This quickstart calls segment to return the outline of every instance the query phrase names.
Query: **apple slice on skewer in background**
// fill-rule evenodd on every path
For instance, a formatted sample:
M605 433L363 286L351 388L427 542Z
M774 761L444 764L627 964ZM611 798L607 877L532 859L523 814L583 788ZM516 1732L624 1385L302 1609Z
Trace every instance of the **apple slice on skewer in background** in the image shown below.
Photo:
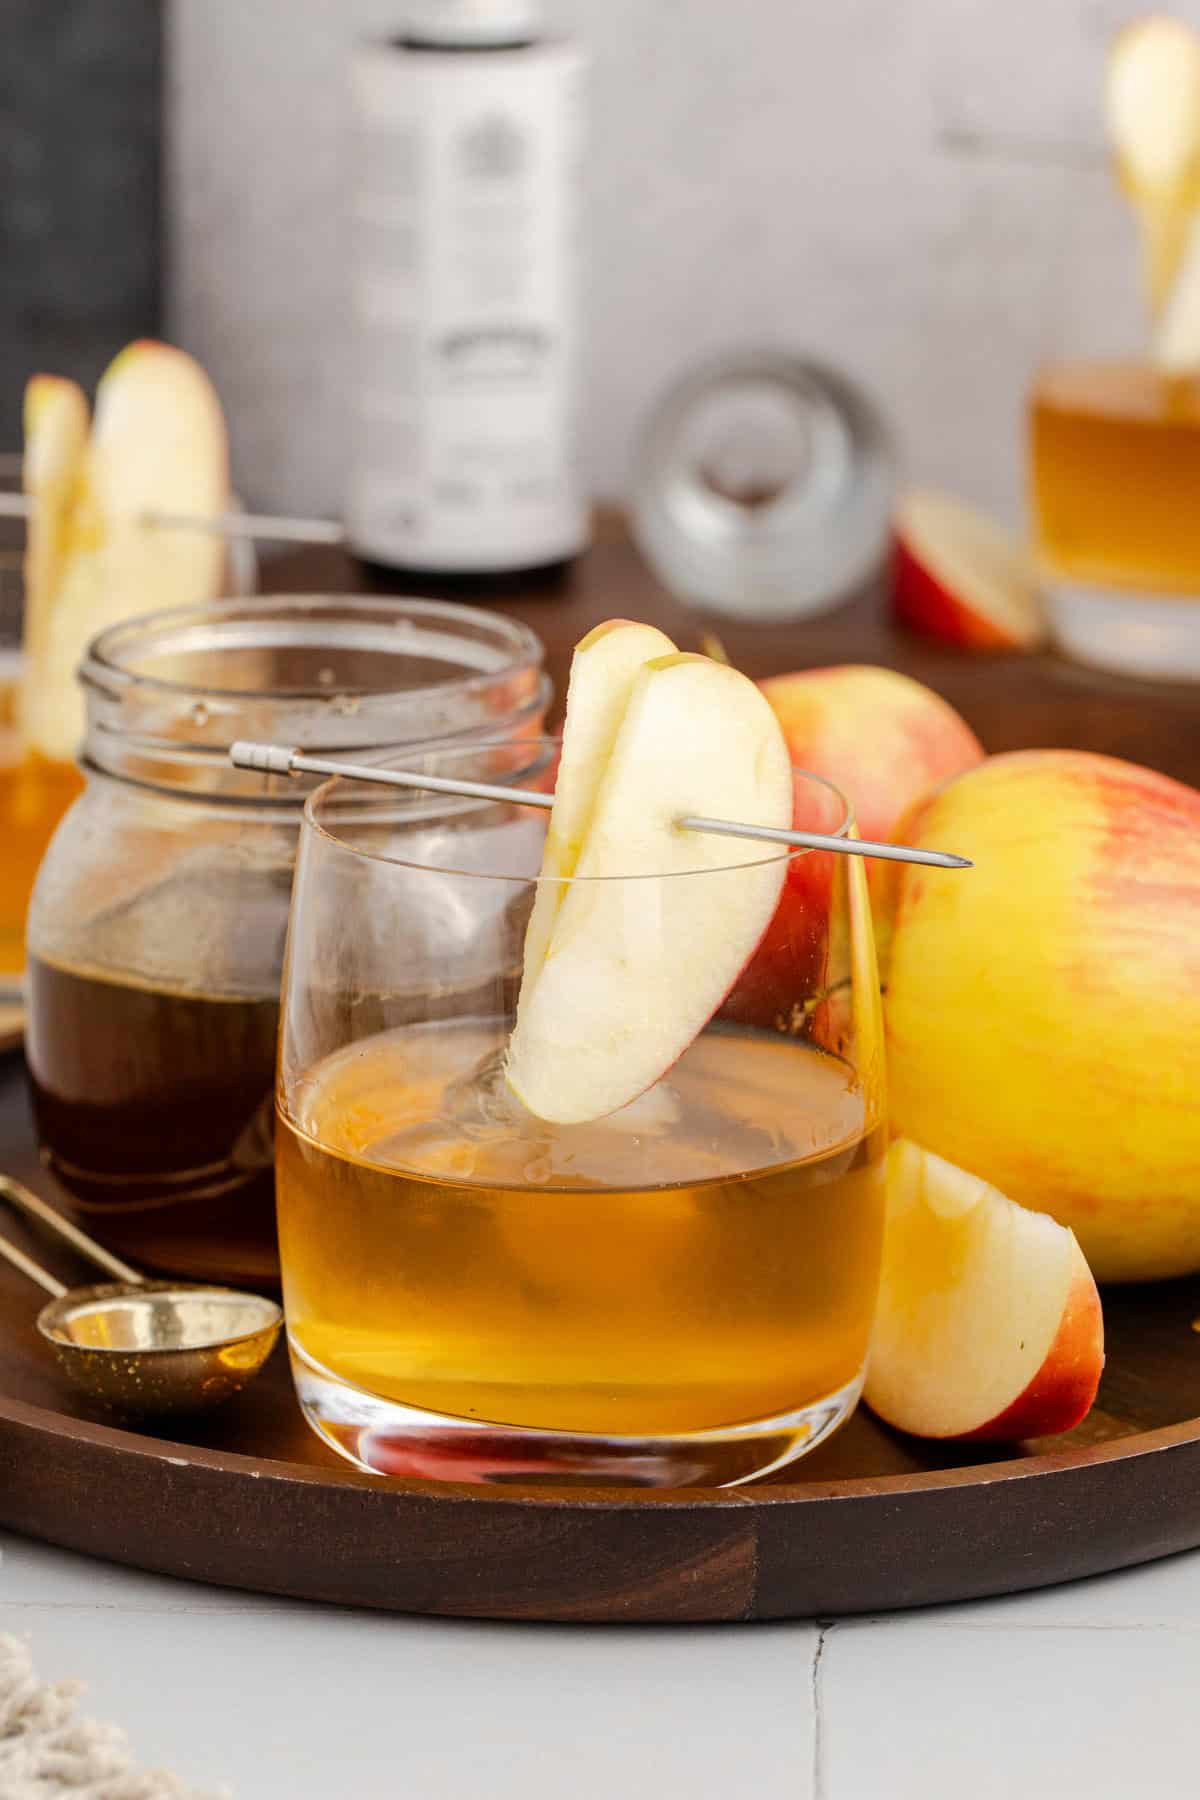
M72 759L82 735L85 709L75 673L87 643L100 630L141 613L207 601L219 595L225 566L224 541L216 534L177 530L147 522L147 513L183 513L206 516L225 512L230 504L226 429L218 397L202 367L184 352L149 340L128 345L114 360L99 383L91 435L83 449L71 494L58 517L56 554L29 564L35 598L27 646L29 657L23 705L23 733L26 745L60 762ZM32 459L36 464L47 428L35 418ZM43 535L35 522L29 545Z
M1138 214L1142 237L1144 287L1152 317L1162 316L1183 259L1191 224L1200 200L1200 36L1184 21L1155 14L1125 27L1114 40L1108 63L1106 105L1109 135L1121 182Z
M700 656L677 653L648 660L636 673L592 801L567 800L589 814L574 869L575 880L561 895L548 937L527 966L507 1058L508 1084L530 1112L552 1123L582 1123L614 1112L654 1084L682 1055L720 1006L760 941L779 901L787 857L676 826L681 815L707 814L787 829L793 816L793 781L785 739L770 706L754 683L735 670ZM564 731L564 764L575 729L569 706ZM576 781L587 776L572 756Z
M1184 256L1159 320L1154 339L1154 364L1164 376L1179 378L1193 376L1200 372L1200 217L1191 223Z
M29 379L24 396L24 451L22 475L24 492L32 504L27 526L24 565L24 647L30 665L38 666L44 653L51 608L61 585L75 503L82 476L89 431L89 407L82 389L71 379L41 373Z
M1097 1287L1073 1233L1045 1215L1024 1209L984 1182L901 1138L889 1149L887 1218L881 1286L865 1389L866 1402L888 1425L926 1438L1010 1441L1061 1433L1078 1425L1093 1404L1103 1366L1103 1321Z
M976 650L1030 650L1045 637L1045 623L1036 573L1032 559L1016 539L995 522L947 494L918 489L904 497L895 516L892 579L893 612L899 622L914 630L962 648Z

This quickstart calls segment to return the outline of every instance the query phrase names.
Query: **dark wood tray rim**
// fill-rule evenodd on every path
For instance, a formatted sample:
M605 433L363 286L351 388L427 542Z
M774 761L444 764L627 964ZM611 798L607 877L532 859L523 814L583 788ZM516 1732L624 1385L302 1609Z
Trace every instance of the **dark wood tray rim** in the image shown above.
M372 1475L352 1468L325 1468L245 1455L145 1436L131 1430L76 1418L0 1395L0 1418L18 1430L90 1444L113 1453L223 1472L319 1487L348 1487L407 1498L591 1511L600 1508L622 1511L644 1507L671 1508L773 1506L922 1493L963 1487L991 1486L1050 1475L1067 1476L1107 1464L1200 1446L1200 1417L1063 1451L949 1468L821 1482L781 1483L734 1489L689 1488L642 1489L510 1483L498 1485L440 1482ZM1197 1522L1200 1534L1200 1493Z

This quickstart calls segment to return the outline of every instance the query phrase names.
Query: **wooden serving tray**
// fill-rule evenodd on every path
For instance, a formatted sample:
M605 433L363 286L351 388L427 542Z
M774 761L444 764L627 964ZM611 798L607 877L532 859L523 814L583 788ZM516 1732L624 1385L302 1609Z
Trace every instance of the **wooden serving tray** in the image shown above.
M71 1548L162 1573L270 1593L409 1612L558 1621L757 1620L876 1610L1018 1590L1113 1569L1200 1544L1200 1280L1110 1292L1106 1304L1110 1356L1097 1408L1072 1436L980 1461L980 1448L936 1447L892 1434L861 1410L841 1434L797 1466L801 1478L732 1491L478 1487L392 1480L359 1474L325 1448L300 1419L282 1351L256 1386L210 1419L159 1433L118 1428L75 1400L34 1329L38 1292L7 1266L0 1267L0 1524ZM49 1191L37 1168L19 1057L0 1066L0 1166ZM0 1222L67 1280L89 1278L54 1247L31 1239L8 1215Z
M171 1437L104 1424L70 1396L33 1328L39 1297L18 1275L0 1266L0 1524L49 1541L151 1570L234 1587L402 1611L514 1619L640 1621L754 1620L876 1610L1031 1588L1124 1566L1200 1545L1200 1279L1106 1294L1108 1361L1097 1407L1075 1434L1010 1452L935 1446L889 1433L865 1411L791 1472L794 1478L734 1491L661 1492L440 1485L359 1475L318 1442L299 1417L282 1352L256 1386L222 1412ZM618 519L602 517L595 547L565 586L528 589L498 603L541 633L560 697L571 645L599 620L615 614L656 621L684 647L696 647L705 626L719 632L733 661L752 675L843 661L892 664L936 688L964 713L989 750L1062 744L1126 757L1200 784L1196 689L1089 674L1054 657L965 656L892 631L876 593L803 625L766 628L703 620L664 595L632 551ZM41 1188L18 1057L0 1063L0 1166ZM265 566L266 586L282 591L351 591L367 578L337 551L292 554ZM37 1252L68 1279L84 1278L47 1245Z

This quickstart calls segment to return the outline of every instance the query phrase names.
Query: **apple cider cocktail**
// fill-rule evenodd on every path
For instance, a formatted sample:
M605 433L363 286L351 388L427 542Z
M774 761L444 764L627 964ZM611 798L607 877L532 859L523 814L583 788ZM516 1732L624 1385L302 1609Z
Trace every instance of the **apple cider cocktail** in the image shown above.
M617 622L590 635L575 653L562 749L538 742L434 755L427 772L555 791L551 818L515 803L400 794L335 780L310 799L301 838L285 979L277 1141L280 1242L293 1367L301 1402L313 1427L357 1464L379 1472L449 1478L726 1484L787 1464L843 1421L858 1400L877 1290L883 1226L883 1097L879 999L862 861L825 852L786 853L676 828L687 813L841 833L851 827L844 801L822 781L792 773L780 726L762 694L738 672L675 648L652 628Z

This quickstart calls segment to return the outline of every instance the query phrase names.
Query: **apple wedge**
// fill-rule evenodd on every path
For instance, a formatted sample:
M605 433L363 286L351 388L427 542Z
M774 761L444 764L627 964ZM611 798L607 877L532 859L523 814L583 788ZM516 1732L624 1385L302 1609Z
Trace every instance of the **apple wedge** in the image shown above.
M524 981L529 983L541 967L565 887L565 878L573 874L591 820L595 799L638 673L648 661L675 652L673 641L655 627L617 618L598 625L576 645L570 672L561 753L538 890L524 945Z
M948 493L920 490L905 496L896 512L892 550L892 611L903 625L967 650L1032 650L1045 636L1045 621L1033 560L1007 531Z
M762 847L677 828L678 817L697 813L787 828L791 822L794 785L785 740L772 708L753 682L735 670L700 656L676 653L647 662L637 674L597 790L571 882L561 897L541 962L524 979L507 1059L508 1084L528 1109L543 1120L565 1124L597 1119L631 1102L670 1068L716 1012L761 939L780 897L788 860Z
M919 632L968 649L1031 649L1045 637L1045 625L1033 561L1004 528L948 495L924 490L911 493L901 503L894 522L893 611L898 621Z
M887 1219L880 1294L865 1388L866 1403L887 1423L910 1434L937 1439L1016 1440L1062 1433L1078 1424L1093 1404L1103 1365L1103 1322L1097 1287L1073 1233L1043 1214L1026 1211L986 1183L901 1138L889 1150Z
M60 587L74 505L83 470L89 430L89 407L82 389L71 379L40 373L27 382L24 399L24 427L23 488L32 505L27 527L24 563L24 641L26 656L35 664L45 642L53 599Z
M141 613L207 601L219 594L224 568L224 545L217 535L152 525L145 516L153 512L209 515L227 510L229 502L227 437L219 401L204 369L183 351L147 340L127 346L113 361L99 383L92 432L83 458L73 504L66 518L57 590L42 600L45 614L28 672L24 722L27 743L49 757L69 761L82 735L84 708L75 673L86 644L100 630Z

